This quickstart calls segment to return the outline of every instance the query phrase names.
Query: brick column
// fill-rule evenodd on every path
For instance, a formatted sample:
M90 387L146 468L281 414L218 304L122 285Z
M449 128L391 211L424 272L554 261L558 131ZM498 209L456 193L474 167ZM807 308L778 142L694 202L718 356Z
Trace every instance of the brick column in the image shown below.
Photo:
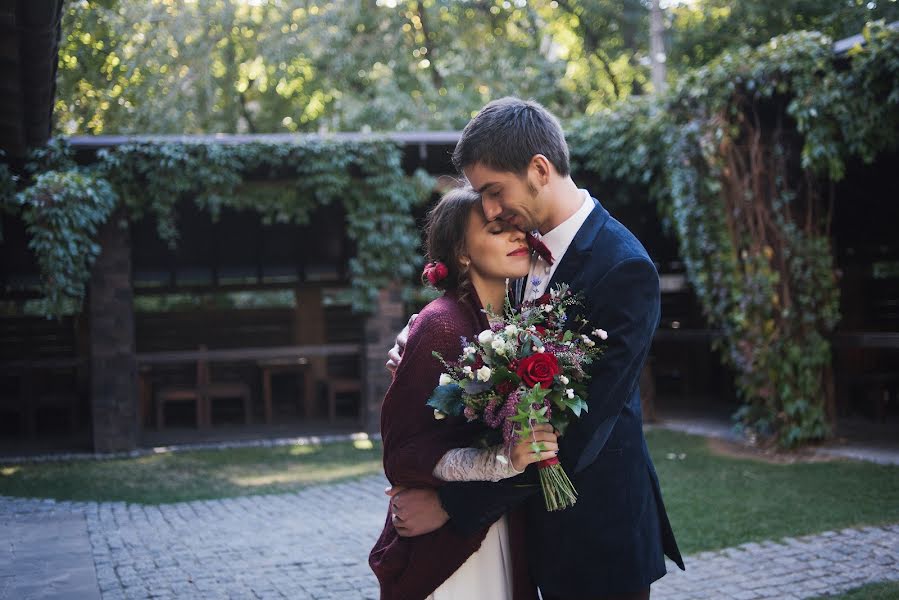
M123 211L117 210L99 232L99 240L102 250L93 268L89 288L91 394L94 451L109 452L134 449L137 445L139 430L138 388L135 349L135 333L131 276L131 247L130 234Z
M364 370L365 375L363 401L365 412L363 425L366 431L373 433L380 431L380 414L381 404L392 377L385 367L388 351L394 344L397 333L403 328L409 318L405 313L399 286L393 286L380 292L375 310L365 321Z

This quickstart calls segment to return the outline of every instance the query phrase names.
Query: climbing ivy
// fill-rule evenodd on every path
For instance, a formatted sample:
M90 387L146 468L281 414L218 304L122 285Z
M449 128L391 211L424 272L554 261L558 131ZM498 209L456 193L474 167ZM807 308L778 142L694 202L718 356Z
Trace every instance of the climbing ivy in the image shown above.
M216 218L224 208L256 210L266 222L307 224L315 208L337 201L345 207L348 237L356 243L357 255L350 263L352 283L349 299L357 310L370 310L379 290L393 281L410 279L418 265L419 240L411 208L430 197L432 179L419 171L410 177L402 170L400 145L386 140L348 141L309 139L293 144L255 143L232 145L213 143L132 143L98 152L97 161L88 166L74 166L68 146L58 140L32 154L28 171L37 174L32 183L16 195L41 271L48 309L55 315L65 307L64 298L80 301L97 251L95 242L97 229L120 202L131 222L149 215L155 218L159 237L174 247L178 242L178 227L175 208L180 200L190 200ZM66 166L64 172L44 169Z
M831 184L844 177L846 161L855 157L869 163L899 140L899 32L874 22L864 30L865 45L853 48L846 57L834 57L831 40L815 32L797 32L775 38L763 46L736 50L683 77L668 96L654 101L633 102L577 123L570 138L573 163L597 174L605 181L626 183L634 193L653 203L676 236L690 282L711 325L722 331L718 344L725 362L734 368L742 406L735 416L742 426L791 447L829 434L828 408L832 398L830 337L839 319L838 283L830 235L832 207Z

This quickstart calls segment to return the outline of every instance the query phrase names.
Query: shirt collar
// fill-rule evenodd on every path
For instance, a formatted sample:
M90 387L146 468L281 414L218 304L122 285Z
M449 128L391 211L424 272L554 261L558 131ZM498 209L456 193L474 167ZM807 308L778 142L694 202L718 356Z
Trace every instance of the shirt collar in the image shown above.
M549 248L556 262L564 255L575 236L594 208L594 204L592 198L587 190L581 189L584 199L582 205L576 212L563 222L556 227L540 237L541 241Z

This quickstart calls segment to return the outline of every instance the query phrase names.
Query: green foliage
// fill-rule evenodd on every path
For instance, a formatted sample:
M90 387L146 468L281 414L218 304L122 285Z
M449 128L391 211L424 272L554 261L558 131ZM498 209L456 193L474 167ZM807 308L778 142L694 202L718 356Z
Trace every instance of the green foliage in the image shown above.
M691 2L678 3L670 8L670 42L669 63L672 68L695 67L705 64L723 52L745 46L757 46L772 38L791 31L820 31L832 39L840 39L857 34L867 22L882 19L888 22L899 19L899 6L894 2L871 2L836 0L755 0L751 2L736 2L732 0L695 0Z
M826 404L829 392L830 336L840 316L837 280L830 238L831 198L823 191L844 176L846 160L856 156L870 163L883 151L896 146L899 114L899 33L875 22L864 29L867 46L855 48L846 59L834 58L831 39L819 33L797 32L775 38L761 46L739 48L680 78L671 95L654 102L631 102L580 122L570 137L573 165L597 174L601 181L626 185L630 194L652 200L675 232L688 275L710 324L723 332L719 342L725 360L737 372L737 388L745 404L735 417L747 428L773 436L787 447L828 435Z
M346 211L348 237L357 244L357 256L350 261L352 284L349 299L357 310L370 309L378 291L394 281L410 279L417 267L419 239L411 208L429 197L433 180L420 172L409 178L401 168L401 149L396 143L380 140L345 142L316 139L294 144L135 143L100 152L98 162L90 167L43 172L18 197L31 240L30 247L38 258L51 313L60 314L66 297L80 303L93 261L98 251L94 236L120 199L132 222L150 214L156 219L159 236L173 247L179 238L174 208L179 200L191 199L215 218L224 207L257 210L267 222L306 224L316 207L339 201ZM63 164L69 151L57 142L33 154L33 165ZM277 178L276 185L266 185L267 178Z
M38 175L33 184L18 194L17 200L21 207L21 214L30 236L29 248L35 255L42 274L42 286L48 309L52 314L61 314L70 298L80 303L84 296L86 283L90 269L100 252L96 237L99 227L107 221L118 200L108 182L77 169L64 171L47 171Z

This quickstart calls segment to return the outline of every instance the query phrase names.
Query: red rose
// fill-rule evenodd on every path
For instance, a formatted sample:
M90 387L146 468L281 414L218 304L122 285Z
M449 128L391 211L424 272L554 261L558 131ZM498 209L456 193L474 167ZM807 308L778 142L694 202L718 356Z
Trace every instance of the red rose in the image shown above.
M516 371L518 375L526 386L530 388L538 384L544 389L548 389L552 384L554 376L561 373L561 369L555 356L548 353L536 353L521 360Z
M536 300L536 304L540 305L549 304L551 303L551 297L549 293L545 293Z
M542 325L535 325L536 334L537 332L541 337L545 335L546 331L546 327Z

